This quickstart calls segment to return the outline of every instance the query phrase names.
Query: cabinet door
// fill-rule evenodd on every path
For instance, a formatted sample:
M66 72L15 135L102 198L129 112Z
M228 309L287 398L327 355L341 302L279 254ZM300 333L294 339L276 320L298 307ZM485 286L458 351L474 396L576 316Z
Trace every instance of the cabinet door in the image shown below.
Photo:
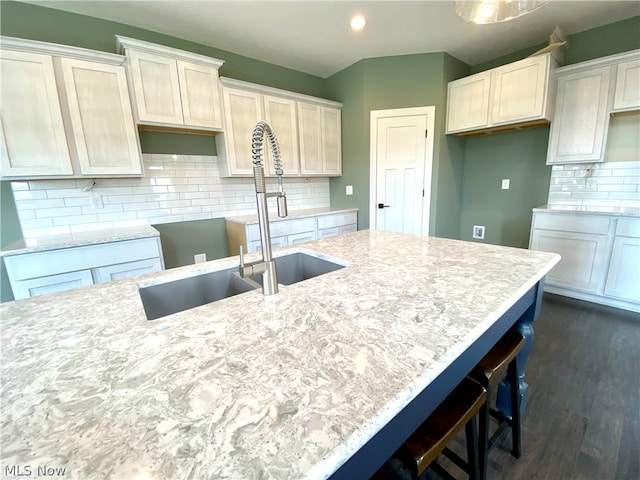
M102 283L129 278L144 274L158 272L162 270L162 266L159 258L151 258L151 259L129 262L97 268L92 271L93 276L95 283Z
M487 127L489 123L489 97L491 72L487 71L457 80L449 83L448 88L447 129L447 133L450 133Z
M607 108L611 73L611 66L559 76L558 80L555 113L550 133L547 164L582 162L599 162L603 160L604 143L608 126L609 117Z
M1 176L71 175L73 172L65 132L52 59L50 56L19 52L0 50L1 93L0 112L0 126L2 131L0 136Z
M158 55L132 50L128 50L127 55L130 62L131 75L135 96L138 122L147 123L184 124L176 60Z
M131 109L124 67L64 58L61 62L65 91L68 104L72 136L82 175L99 175L142 174L141 155Z
M79 271L59 274L42 277L19 281L12 284L13 293L16 300L26 298L49 294L91 285L93 284L92 276L89 270Z
M491 71L491 115L489 123L493 125L498 125L541 118L545 113L545 107L547 103L547 81L549 70L550 55L544 55L524 59L495 69Z
M301 175L319 175L323 173L322 140L322 107L315 105L298 102L298 115L300 142L300 149Z
M282 163L283 171L285 175L298 175L300 172L300 167L298 141L298 129L296 113L296 102L292 100L265 95L263 98L265 119L270 123L277 137ZM275 171L273 163L273 157L271 153L271 149L267 148L267 160L266 171L271 175L275 175Z
M336 176L342 174L341 157L341 111L337 109L322 107L322 142L323 164L323 174Z
M607 239L606 235L578 234L545 230L534 230L531 239L531 249L556 253L560 254L562 258L558 264L547 274L546 281L548 285L564 287L587 292L600 293L604 280L608 258Z
M315 231L310 231L312 232L307 232L289 235L287 237L287 245L294 245L311 241L317 240L317 235Z
M177 63L178 75L180 86L182 108L185 126L198 126L216 129L222 129L222 117L218 73L217 69L201 65L198 65L178 60Z
M613 244L611 259L605 287L605 295L616 297L631 301L640 302L640 283L639 279L640 267L640 239L636 238L616 237Z
M230 174L236 174L253 175L253 165L251 144L253 131L258 121L263 119L262 99L260 94L236 89L224 88L223 93L225 113L225 140L227 153L228 169ZM266 159L263 153L263 165ZM266 146L264 141L262 146Z
M614 100L613 111L635 110L640 109L640 60L634 60L622 63L617 66L617 75Z

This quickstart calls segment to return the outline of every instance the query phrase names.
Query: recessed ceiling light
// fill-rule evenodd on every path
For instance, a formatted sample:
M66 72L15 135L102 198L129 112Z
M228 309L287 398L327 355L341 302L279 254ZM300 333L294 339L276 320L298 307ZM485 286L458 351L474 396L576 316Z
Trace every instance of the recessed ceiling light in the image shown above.
M356 15L358 16L354 16L351 20L350 25L353 30L361 30L366 25L366 21L364 17L360 15Z

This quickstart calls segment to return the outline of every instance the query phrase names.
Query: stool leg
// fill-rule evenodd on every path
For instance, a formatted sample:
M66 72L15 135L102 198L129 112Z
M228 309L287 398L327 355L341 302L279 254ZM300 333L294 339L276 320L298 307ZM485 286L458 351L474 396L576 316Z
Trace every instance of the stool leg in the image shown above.
M512 417L511 418L512 440L512 455L516 458L520 458L521 454L521 411L520 407L521 397L519 385L518 370L518 360L516 356L508 367L508 375L510 384L511 408Z
M469 480L481 480L480 471L481 471L479 450L478 445L478 433L476 417L472 416L465 426L466 434L467 460Z
M490 399L490 389L488 385L484 386L487 391L487 402L480 408L479 415L479 445L478 449L479 453L479 463L481 478L482 480L486 480L487 476L488 461L489 441L490 410L489 397Z

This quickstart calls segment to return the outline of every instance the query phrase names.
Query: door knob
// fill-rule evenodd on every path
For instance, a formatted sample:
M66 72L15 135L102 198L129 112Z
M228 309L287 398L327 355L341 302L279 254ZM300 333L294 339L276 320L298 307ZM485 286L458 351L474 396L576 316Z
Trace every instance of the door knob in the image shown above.
M382 203L378 203L378 209L381 209L390 207L389 205L385 205Z

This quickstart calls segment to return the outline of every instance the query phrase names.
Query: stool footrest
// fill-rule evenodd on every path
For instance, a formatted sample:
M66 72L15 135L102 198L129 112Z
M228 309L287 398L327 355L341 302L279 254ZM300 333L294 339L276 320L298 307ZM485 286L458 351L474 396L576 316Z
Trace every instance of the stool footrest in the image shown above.
M445 456L463 470L468 472L469 467L468 463L464 459L454 452L447 447L445 447L441 453Z

